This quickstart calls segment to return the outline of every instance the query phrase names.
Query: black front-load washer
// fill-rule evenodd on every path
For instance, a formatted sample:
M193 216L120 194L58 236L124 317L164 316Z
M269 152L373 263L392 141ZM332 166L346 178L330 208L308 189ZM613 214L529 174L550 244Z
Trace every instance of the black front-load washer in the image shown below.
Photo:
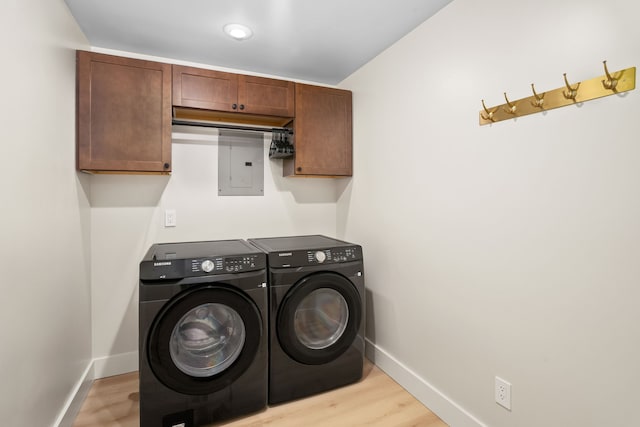
M268 331L266 258L265 254L243 240L227 240L178 243L153 244L140 264L139 310L140 426L145 427L193 427L265 409L267 403Z
M249 241L267 253L269 268L270 314L269 403L276 404L308 396L356 382L361 379L363 372L364 348L365 291L362 248L358 245L319 235L249 239Z

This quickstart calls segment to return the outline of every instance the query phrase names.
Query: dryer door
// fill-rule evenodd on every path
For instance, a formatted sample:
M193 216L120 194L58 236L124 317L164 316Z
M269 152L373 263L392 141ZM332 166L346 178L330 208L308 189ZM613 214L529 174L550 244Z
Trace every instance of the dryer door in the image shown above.
M262 323L259 310L246 294L223 286L208 285L194 288L182 293L167 303L155 319L150 332L147 344L149 363L157 378L168 387L181 393L194 395L209 394L228 386L250 366L256 356L262 337Z
M282 347L293 359L306 364L325 364L340 356L351 346L359 331L362 313L362 299L354 285L342 275L329 271L308 275L292 286L283 299L277 315L277 331L279 341Z

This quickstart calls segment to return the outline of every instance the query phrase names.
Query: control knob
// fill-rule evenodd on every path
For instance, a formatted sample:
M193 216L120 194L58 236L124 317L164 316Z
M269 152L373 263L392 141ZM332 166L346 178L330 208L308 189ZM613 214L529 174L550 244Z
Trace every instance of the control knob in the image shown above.
M201 266L203 271L208 273L212 271L213 271L214 267L215 267L214 263L210 260L206 260L202 262Z
M323 263L326 259L326 254L322 251L318 251L315 253L315 257L316 259L319 263Z

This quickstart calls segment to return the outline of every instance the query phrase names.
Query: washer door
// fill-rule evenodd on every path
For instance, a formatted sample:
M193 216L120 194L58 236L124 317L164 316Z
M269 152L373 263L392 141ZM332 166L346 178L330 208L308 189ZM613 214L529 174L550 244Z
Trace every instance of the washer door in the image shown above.
M181 393L195 395L209 394L228 386L248 368L256 356L262 337L262 323L259 310L247 295L233 289L220 286L209 285L188 290L167 303L156 318L152 326L147 343L147 351L150 366L158 379L168 387Z
M292 286L280 305L277 317L277 331L279 342L286 353L298 362L308 364L325 364L340 356L350 347L357 335L361 322L362 300L355 286L343 276L333 272L322 272L307 276Z

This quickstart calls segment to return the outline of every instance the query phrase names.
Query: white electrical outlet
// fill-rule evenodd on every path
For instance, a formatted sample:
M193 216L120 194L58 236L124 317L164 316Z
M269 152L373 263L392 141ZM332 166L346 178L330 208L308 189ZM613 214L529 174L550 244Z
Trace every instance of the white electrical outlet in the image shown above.
M495 377L495 401L506 409L511 410L511 384L508 382L498 377Z
M165 217L164 226L167 227L176 227L177 223L176 210L174 209L168 209L166 210L165 211Z

